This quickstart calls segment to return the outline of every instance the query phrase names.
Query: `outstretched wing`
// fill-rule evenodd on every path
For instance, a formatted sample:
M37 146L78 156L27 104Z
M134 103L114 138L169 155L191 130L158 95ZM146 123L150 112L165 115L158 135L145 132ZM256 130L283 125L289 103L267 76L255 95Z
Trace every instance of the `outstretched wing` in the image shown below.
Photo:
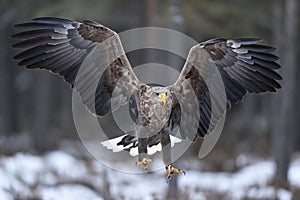
M136 89L139 82L136 77L125 54L120 40L118 34L106 27L96 22L90 21L83 21L82 23L65 19L48 17L34 19L30 22L15 25L15 27L23 31L14 35L11 37L20 41L12 46L23 51L13 58L19 61L18 65L25 66L30 69L46 69L63 77L72 87L78 91L83 102L91 112L99 116L103 116L112 109L117 107L126 102L131 95Z
M194 46L190 51L184 67L176 83L171 88L171 90L178 100L174 104L169 123L173 129L177 124L182 126L181 134L183 138L189 137L191 139L198 135L203 137L213 131L216 124L220 118L231 105L240 101L246 93L274 92L281 87L277 80L282 80L281 76L274 71L281 66L277 63L278 57L272 54L275 48L259 44L262 40L254 39L239 39L235 40L217 39L213 39ZM191 135L192 130L190 130L191 124L190 120L181 120L182 115L181 110L188 113L195 112L194 107L189 108L193 101L193 96L196 97L200 114L197 135Z

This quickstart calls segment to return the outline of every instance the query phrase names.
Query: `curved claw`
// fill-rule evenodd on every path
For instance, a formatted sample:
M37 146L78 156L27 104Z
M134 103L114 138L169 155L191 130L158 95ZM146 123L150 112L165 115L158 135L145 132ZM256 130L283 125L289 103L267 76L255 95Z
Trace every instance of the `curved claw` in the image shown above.
M140 161L138 161L137 160L136 165L142 165L144 167L144 171L147 172L148 172L148 164L152 162L152 160L150 159L144 158Z
M178 174L182 174L186 175L186 172L180 169L173 167L172 164L168 164L170 165L166 166L166 168L168 171L167 179L170 179L171 177L174 173Z

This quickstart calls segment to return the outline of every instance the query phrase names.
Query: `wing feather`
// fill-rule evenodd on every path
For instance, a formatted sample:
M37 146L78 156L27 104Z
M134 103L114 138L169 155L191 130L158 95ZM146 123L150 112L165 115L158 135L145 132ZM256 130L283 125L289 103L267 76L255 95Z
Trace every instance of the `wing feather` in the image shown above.
M236 103L242 100L246 93L274 92L282 86L277 82L283 78L274 70L281 68L277 61L279 58L271 53L276 49L269 46L259 44L262 40L250 38L245 38L233 40L229 40L217 38L198 44L191 49L184 67L176 83L171 87L171 91L175 94L177 98L183 98L182 102L190 103L194 100L190 98L194 92L198 100L200 116L197 135L202 137L213 131L217 122L224 114L227 109L230 108L231 104ZM177 125L182 125L186 127L192 126L189 121L181 122L180 115L181 109L179 108L178 101L176 101L171 114L169 123L173 128ZM216 74L219 74L224 85L225 93L221 86L214 81ZM189 89L182 86L184 81L189 82L193 91L183 91ZM193 138L187 131L181 135L185 138ZM208 82L212 82L214 86L214 91L210 91ZM191 95L179 95L183 92ZM215 106L212 111L212 102ZM223 99L225 100L225 107L221 104L224 104ZM181 105L183 110L185 105Z
M126 103L123 97L130 98L130 94L136 90L136 86L140 83L136 77L128 61L119 38L115 32L104 26L96 22L86 20L82 22L78 22L65 19L48 17L34 19L30 22L23 23L15 25L16 28L22 30L11 37L19 41L13 47L22 51L13 58L19 61L18 65L26 67L30 69L46 69L63 77L73 88L79 92L83 102L91 112L102 117L112 109L110 105L111 98L119 98L123 100L115 102ZM118 93L113 94L115 87ZM123 81L125 76L127 81Z

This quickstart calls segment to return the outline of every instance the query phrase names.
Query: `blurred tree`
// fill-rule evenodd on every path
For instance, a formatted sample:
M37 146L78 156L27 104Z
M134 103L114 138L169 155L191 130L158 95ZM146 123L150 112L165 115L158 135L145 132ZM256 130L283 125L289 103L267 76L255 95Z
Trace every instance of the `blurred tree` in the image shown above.
M53 96L50 91L52 86L51 77L47 74L45 74L49 72L43 72L38 75L36 82L37 84L35 89L34 108L34 117L32 121L33 125L33 129L32 140L35 151L36 150L39 152L43 152L51 148L53 144L53 140L54 136L51 133L52 128L50 125L51 115L56 114L52 112L53 106L52 102Z
M0 71L1 75L0 80L0 90L1 94L0 111L0 129L1 133L8 135L12 133L16 133L18 130L18 107L17 100L18 100L16 91L15 82L16 70L13 63L11 59L12 55L12 51L10 51L11 42L7 37L13 33L11 24L15 23L16 13L16 9L12 1L5 0L0 2L0 19L2 20L0 26L0 60L1 66Z
M288 176L287 178L288 169L294 149L296 135L298 132L296 126L296 112L293 111L296 107L296 84L297 76L296 78L297 70L297 43L299 31L298 27L299 11L299 0L287 0L284 2L281 0L276 0L274 3L275 24L274 28L276 36L275 35L276 42L281 49L279 53L282 60L282 72L283 80L282 89L279 94L278 100L279 106L275 107L274 119L276 123L274 126L274 131L273 146L275 159L277 166L277 168L274 179L274 184L281 186L287 186Z

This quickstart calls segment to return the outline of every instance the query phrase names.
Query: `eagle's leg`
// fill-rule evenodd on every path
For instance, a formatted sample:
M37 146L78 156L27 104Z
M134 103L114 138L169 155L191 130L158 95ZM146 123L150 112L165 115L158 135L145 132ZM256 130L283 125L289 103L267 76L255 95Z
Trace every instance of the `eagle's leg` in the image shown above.
M170 165L171 163L171 143L169 133L164 129L160 131L160 140L162 148L162 158L165 165L166 166Z
M171 160L171 143L169 134L165 129L161 131L161 136L162 154L162 158L168 172L167 176L167 180L168 178L169 180L174 173L179 174L184 174L185 176L185 172L182 170L178 169L174 167L173 166Z
M147 173L148 169L148 164L152 162L152 160L148 158L147 149L147 143L148 139L143 137L142 138L138 138L138 151L139 153L138 158L138 162L137 160L136 165L140 165L144 167L144 169Z

